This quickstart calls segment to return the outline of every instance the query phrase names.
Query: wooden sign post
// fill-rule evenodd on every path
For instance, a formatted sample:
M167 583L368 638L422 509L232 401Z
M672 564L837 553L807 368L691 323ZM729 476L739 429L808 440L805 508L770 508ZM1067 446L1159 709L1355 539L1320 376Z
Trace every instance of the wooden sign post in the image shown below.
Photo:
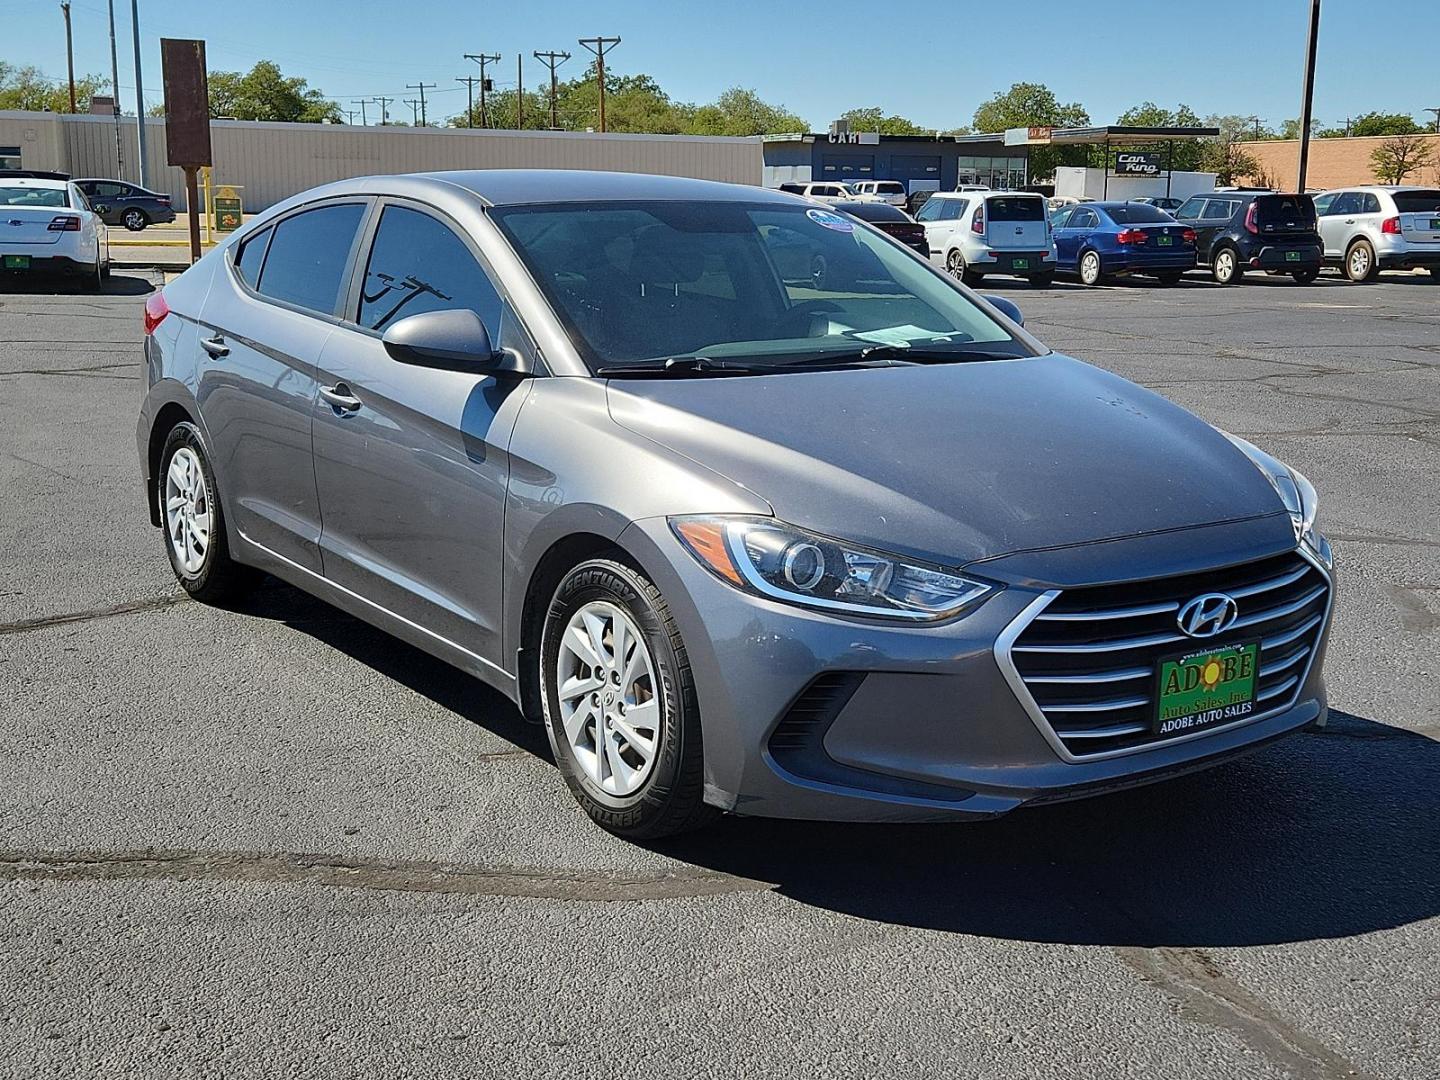
M204 41L191 39L161 39L168 164L184 169L192 264L200 258L200 217L204 210L199 204L197 175L199 168L213 166L207 76Z

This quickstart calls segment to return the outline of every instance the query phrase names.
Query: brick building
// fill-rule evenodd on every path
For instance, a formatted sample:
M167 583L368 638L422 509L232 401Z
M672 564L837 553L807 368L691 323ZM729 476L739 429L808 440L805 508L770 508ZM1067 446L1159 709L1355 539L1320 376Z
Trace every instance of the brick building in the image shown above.
M1311 139L1307 172L1307 188L1326 189L1343 186L1378 183L1371 164L1371 154L1387 137L1367 137ZM1245 141L1239 145L1255 159L1282 190L1293 190L1296 182L1298 163L1298 141L1294 140ZM1440 184L1440 134L1422 136L1431 146L1432 163L1404 181L1408 184Z

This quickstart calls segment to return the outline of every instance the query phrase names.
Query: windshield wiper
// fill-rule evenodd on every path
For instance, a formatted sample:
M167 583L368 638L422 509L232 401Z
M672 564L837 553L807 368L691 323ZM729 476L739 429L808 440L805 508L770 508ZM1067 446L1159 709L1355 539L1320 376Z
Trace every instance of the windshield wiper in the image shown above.
M758 374L772 370L769 365L759 367L736 364L703 356L674 356L660 362L608 365L597 368L595 373L600 376L643 377L673 377L719 375L739 375Z

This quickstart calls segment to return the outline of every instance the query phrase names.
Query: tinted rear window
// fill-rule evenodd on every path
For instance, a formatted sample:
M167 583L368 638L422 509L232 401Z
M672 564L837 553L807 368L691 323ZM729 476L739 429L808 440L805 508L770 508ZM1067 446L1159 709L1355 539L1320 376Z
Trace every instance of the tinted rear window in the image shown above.
M1118 224L1167 222L1173 220L1170 214L1151 205L1137 203L1105 208L1105 213Z
M276 224L258 288L263 295L324 314L333 314L338 301L347 261L364 209L361 204L353 203L325 207L299 214Z
M999 222L1010 221L1043 221L1045 217L1045 207L1044 198L1038 197L992 197L987 200L987 209L990 220Z
M1402 213L1417 213L1440 212L1440 190L1415 191L1395 192L1393 196L1398 211Z
M1314 227L1316 217L1313 200L1308 195L1264 195L1256 198L1256 219L1261 224L1302 226L1307 225Z

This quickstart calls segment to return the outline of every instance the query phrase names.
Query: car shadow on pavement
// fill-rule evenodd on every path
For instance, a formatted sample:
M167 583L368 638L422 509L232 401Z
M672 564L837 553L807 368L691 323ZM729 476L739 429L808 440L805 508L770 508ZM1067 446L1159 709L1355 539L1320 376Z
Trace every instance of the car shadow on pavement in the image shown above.
M1021 810L997 820L969 824L914 826L826 824L731 818L702 833L655 845L655 850L714 870L766 881L794 900L853 916L914 927L1025 941L1148 947L1244 946L1343 937L1396 927L1440 915L1440 743L1420 734L1333 711L1328 729L1293 737L1239 761L1170 781L1084 801Z
M116 270L98 292L91 292L81 287L76 281L57 277L26 278L14 277L0 277L0 295L32 295L53 296L60 295L91 296L134 296L148 294L156 287L148 278Z

